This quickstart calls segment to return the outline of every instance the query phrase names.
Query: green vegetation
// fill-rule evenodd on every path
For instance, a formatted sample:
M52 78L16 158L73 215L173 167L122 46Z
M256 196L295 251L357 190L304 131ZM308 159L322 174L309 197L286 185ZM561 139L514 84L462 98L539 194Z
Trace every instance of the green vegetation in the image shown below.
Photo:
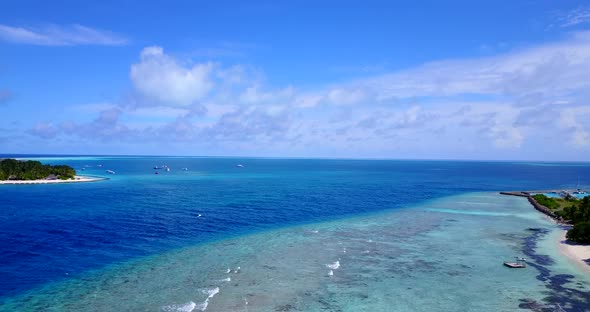
M559 210L560 204L559 204L557 199L548 197L546 195L542 194L537 194L532 196L539 204L544 206L552 210Z
M538 203L550 209L557 215L566 220L570 221L574 226L567 234L567 239L578 243L590 244L590 196L587 196L582 199L577 199L573 197L563 198L550 198L542 194L537 194L532 196Z
M575 224L573 228L567 232L566 237L569 240L571 240L578 243L586 244L590 244L590 221L584 221L586 222L582 222Z
M76 174L75 170L69 166L65 165L58 165L54 166L50 165L44 165L38 161L20 161L13 159L4 159L0 161L0 180L30 180L45 179L51 176L55 176L56 178L64 180L73 179Z
M548 208L554 212L558 215L562 216L563 218L567 219L567 217L561 215L563 210L576 204L579 200L573 197L563 198L552 198L542 194L537 194L532 196L538 203Z
M579 199L577 204L568 208L564 209L564 216L571 220L574 225L573 229L569 230L567 234L567 239L579 243L586 244L590 244L590 196L587 196L580 200Z
M581 199L577 199L573 197L561 198L551 198L541 194L537 194L532 196L538 203L548 208L557 215L570 222L575 226L567 232L567 239L580 244L590 244L590 196L587 196Z

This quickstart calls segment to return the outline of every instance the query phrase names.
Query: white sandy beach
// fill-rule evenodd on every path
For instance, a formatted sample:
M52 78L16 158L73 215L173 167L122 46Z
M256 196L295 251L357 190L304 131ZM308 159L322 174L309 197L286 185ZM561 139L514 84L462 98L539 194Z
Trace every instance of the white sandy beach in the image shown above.
M558 241L559 246L559 250L573 262L577 264L581 269L590 274L590 264L584 261L590 261L590 245L578 245L566 242L566 235L567 231L563 229L562 233L560 233Z
M44 184L67 183L91 182L106 180L106 178L97 177L79 176L75 176L74 180L62 180L58 179L52 180L44 180L46 179L38 180L6 180L0 181L0 184Z

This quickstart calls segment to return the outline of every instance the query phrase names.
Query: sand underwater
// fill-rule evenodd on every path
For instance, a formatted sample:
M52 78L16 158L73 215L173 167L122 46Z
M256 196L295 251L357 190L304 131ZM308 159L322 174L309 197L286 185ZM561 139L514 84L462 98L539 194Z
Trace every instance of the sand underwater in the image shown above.
M530 207L526 199L490 193L471 193L428 201L408 208L328 222L296 226L228 239L148 257L90 272L78 278L53 283L9 299L0 307L2 311L304 311L514 311L520 309L536 311L587 311L590 306L590 279L560 255L551 238L558 230L556 225ZM527 257L529 267L525 269L508 269L501 263L516 256ZM541 228L534 232L528 228Z

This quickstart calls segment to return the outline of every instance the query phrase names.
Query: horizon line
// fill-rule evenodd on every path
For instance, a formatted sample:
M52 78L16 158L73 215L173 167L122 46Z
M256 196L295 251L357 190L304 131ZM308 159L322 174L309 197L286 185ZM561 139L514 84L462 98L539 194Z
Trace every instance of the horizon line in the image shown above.
M372 157L333 157L311 156L249 156L215 155L156 155L138 154L134 155L126 154L37 154L19 153L15 154L5 153L0 153L0 158L7 156L13 156L16 158L27 158L28 155L32 158L75 157L158 157L163 158L170 157L203 158L239 158L262 159L305 159L328 160L364 160L387 161L461 161L484 162L522 162L559 163L590 163L590 160L529 160L501 159L479 159L457 158L394 158Z

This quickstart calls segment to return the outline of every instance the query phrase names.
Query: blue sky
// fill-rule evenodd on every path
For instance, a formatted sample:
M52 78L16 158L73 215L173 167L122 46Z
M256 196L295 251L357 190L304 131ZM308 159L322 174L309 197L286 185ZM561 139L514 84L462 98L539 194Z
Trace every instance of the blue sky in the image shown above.
M590 140L590 7L585 1L413 1L395 3L372 1L275 1L246 3L241 1L184 2L106 1L85 4L79 1L3 1L0 11L0 108L3 118L0 128L0 153L201 155L382 158L589 160Z

